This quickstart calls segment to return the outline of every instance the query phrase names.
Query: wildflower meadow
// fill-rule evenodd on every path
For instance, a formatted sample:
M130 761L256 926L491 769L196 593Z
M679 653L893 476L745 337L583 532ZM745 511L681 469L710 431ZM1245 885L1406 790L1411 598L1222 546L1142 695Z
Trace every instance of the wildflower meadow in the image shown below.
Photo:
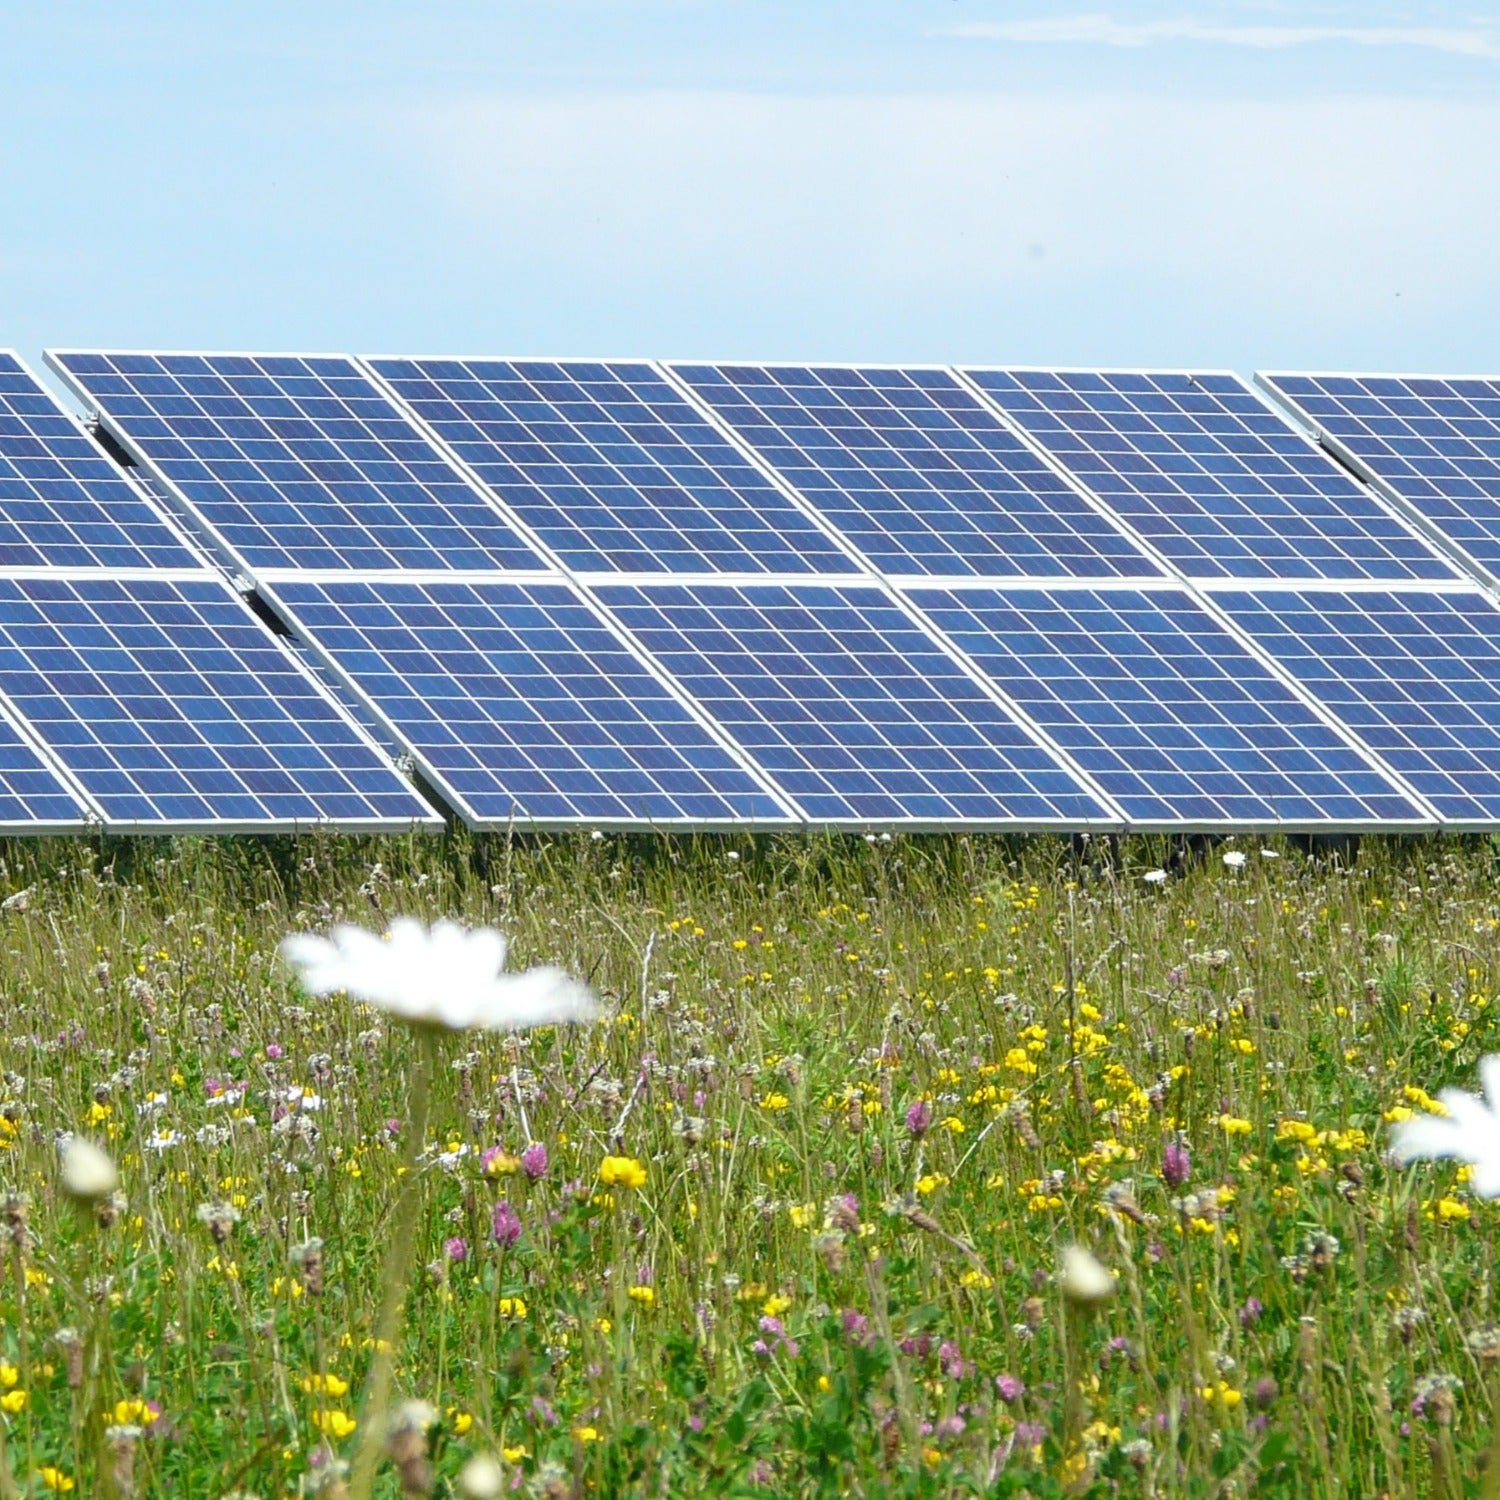
M1500 1119L1476 1097L1500 1048L1500 849L1489 840L1369 840L1337 859L1243 837L1185 854L1144 838L1084 856L1053 839L493 837L42 842L0 844L0 1497L546 1496L1452 1496L1500 1493L1500 1461L1487 1463L1499 1377Z

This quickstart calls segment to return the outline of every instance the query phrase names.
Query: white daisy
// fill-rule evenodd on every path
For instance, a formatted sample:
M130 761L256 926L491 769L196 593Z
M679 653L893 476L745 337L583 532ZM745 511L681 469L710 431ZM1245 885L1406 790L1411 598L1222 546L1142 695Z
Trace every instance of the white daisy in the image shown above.
M1479 1068L1484 1094L1482 1099L1454 1087L1442 1090L1437 1097L1447 1115L1424 1114L1399 1122L1393 1131L1392 1154L1401 1165L1420 1158L1454 1158L1472 1165L1469 1186L1479 1198L1500 1198L1500 1054L1492 1054L1480 1059Z
M337 926L329 938L295 933L284 940L279 950L310 994L326 994L341 990L418 1026L505 1031L593 1019L600 1009L592 991L556 967L536 968L517 974L504 974L507 938L492 929L469 930L451 921L438 921L430 930L414 919L400 918L383 937L355 926Z

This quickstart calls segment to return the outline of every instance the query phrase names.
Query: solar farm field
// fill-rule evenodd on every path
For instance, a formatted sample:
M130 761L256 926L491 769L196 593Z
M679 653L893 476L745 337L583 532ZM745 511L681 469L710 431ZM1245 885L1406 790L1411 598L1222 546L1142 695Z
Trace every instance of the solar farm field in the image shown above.
M0 1493L136 1496L437 1495L1386 1495L1471 1493L1487 1449L1499 1338L1492 1272L1499 1228L1484 1177L1452 1162L1391 1163L1392 1126L1426 1112L1441 1087L1475 1088L1479 1059L1498 1048L1500 865L1487 838L1367 839L1343 861L1244 836L1171 860L1165 840L1128 838L1113 857L1079 861L1064 840L989 836L492 836L456 832L383 838L34 840L0 844L0 1189ZM416 1025L294 975L277 946L346 921L380 932L401 916L504 930L510 970L557 964L600 997L599 1020L502 1034ZM399 1414L387 1441L371 1441L373 1403Z

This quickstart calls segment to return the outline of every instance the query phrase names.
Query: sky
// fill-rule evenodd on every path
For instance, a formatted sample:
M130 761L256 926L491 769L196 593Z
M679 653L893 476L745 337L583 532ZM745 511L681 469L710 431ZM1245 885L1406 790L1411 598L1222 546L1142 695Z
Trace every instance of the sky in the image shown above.
M1327 0L627 0L53 0L0 0L0 340L37 365L44 346L1230 368L1496 372L1500 363L1500 9Z

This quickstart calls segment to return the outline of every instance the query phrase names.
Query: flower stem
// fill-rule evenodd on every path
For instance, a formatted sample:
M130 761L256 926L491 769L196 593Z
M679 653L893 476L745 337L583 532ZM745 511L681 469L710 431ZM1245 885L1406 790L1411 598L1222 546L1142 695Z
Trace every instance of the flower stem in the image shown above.
M376 1331L375 1353L368 1379L360 1424L360 1437L351 1478L351 1500L370 1500L387 1419L396 1349L416 1233L420 1193L418 1159L426 1140L432 1074L437 1050L436 1033L424 1028L419 1034L419 1050L411 1082L409 1128L403 1156L404 1175L393 1218L393 1237L381 1276L382 1300Z
M1481 1490L1481 1500L1500 1500L1500 1399L1497 1399L1492 1415L1492 1435L1483 1471L1483 1480Z

